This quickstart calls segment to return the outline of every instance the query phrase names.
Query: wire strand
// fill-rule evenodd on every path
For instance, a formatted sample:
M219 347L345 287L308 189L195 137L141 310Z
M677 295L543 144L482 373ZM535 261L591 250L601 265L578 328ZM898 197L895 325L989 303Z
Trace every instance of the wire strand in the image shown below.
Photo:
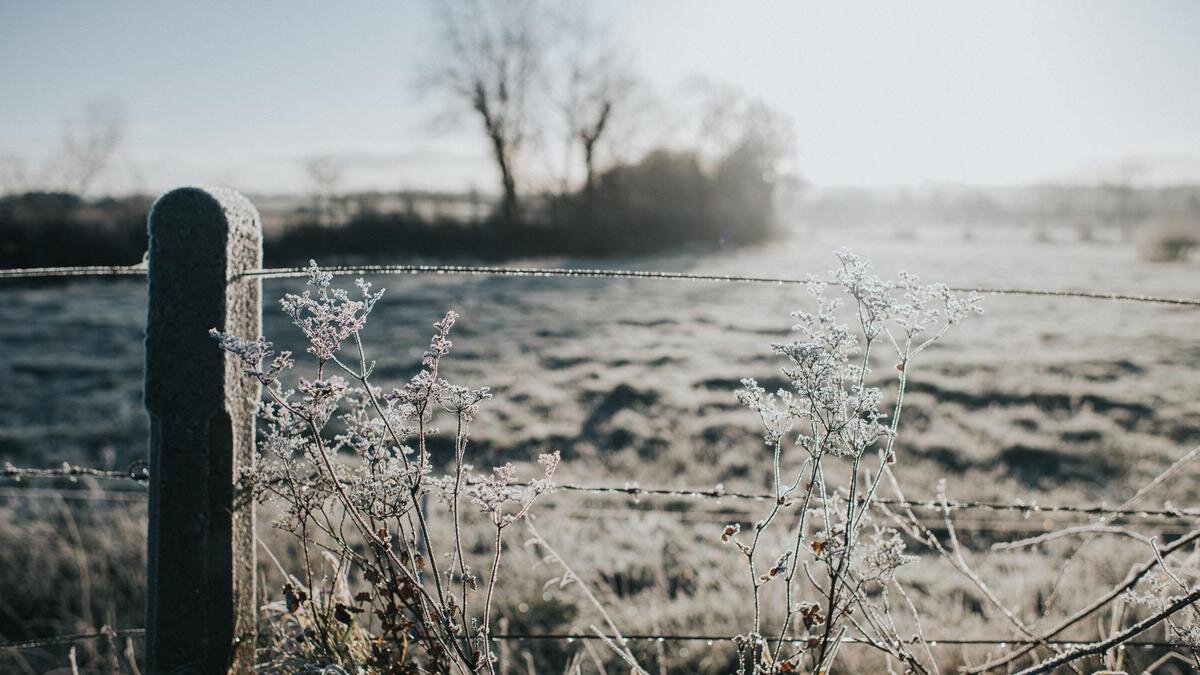
M338 275L366 274L403 275L489 276L516 277L620 278L734 283L769 285L801 285L813 283L813 280L782 277L732 275L634 270L585 268L440 265L395 264L388 265L331 266L321 268L322 272ZM1068 290L1026 289L991 287L949 287L955 292L976 292L981 294L1056 297L1165 304L1180 306L1200 307L1200 299L1178 298L1140 294ZM308 268L301 267L252 270L236 275L234 279L255 277L265 279L302 278L309 275ZM814 283L825 284L829 282L819 280Z
M51 468L18 467L6 462L4 466L0 471L0 477L14 479L19 481L23 478L41 478L64 477L73 479L83 476L114 480L131 480L137 482L145 482L149 480L149 473L148 466L145 461L139 460L134 462L124 471L108 470L89 467L84 467L64 462L59 466Z
M998 512L1017 512L1028 517L1037 514L1065 513L1092 516L1119 516L1129 518L1160 518L1185 520L1200 518L1200 509L1188 508L1137 509L1119 509L1098 505L1042 505L1034 501L1005 502L977 500L951 500L946 505L952 510L974 510ZM726 491L722 486L699 488L642 487L631 483L623 486L563 483L554 485L556 491L587 494L624 496L635 499L642 497L672 497L688 499L762 501L776 500L775 495L763 492ZM147 464L139 459L124 471L106 470L63 463L55 468L17 467L7 462L0 471L0 477L16 479L90 476L96 478L115 480L129 480L141 483L148 481L150 476ZM887 498L873 498L873 502L888 506L941 510L942 502L934 500L902 500Z
M109 637L138 638L146 637L146 629L126 629L63 635L4 643L0 643L0 652L44 648ZM720 634L629 634L621 636L624 641L680 641L731 642L740 636ZM548 633L510 633L492 634L493 641L508 640L553 641L600 640L605 638L594 634ZM1016 638L982 637L968 638L925 638L929 646L946 645L1015 645L1034 644L1032 640ZM1133 640L1122 643L1128 646L1157 647L1173 647L1173 643L1165 641ZM1041 642L1058 645L1086 647L1092 643L1087 640L1050 639ZM870 641L848 636L843 642L865 645ZM908 644L919 644L919 639L912 638L901 641ZM781 642L801 642L795 638L784 638ZM781 641L776 638L765 638L772 642Z
M1023 514L1052 513L1071 513L1085 515L1115 515L1127 517L1152 518L1156 517L1181 519L1200 518L1200 509L1115 509L1100 505L1043 505L1030 501L1002 502L977 500L947 501L950 510L1016 511ZM764 501L776 499L775 495L766 493L726 491L720 486L709 488L644 488L636 485L616 486L598 486L566 483L554 485L556 490L600 494L621 494L636 498L642 496L662 496L699 499L727 499ZM934 500L901 500L886 498L872 498L873 502L890 506L941 510L942 502Z
M147 268L141 264L128 266L85 266L0 269L0 279L58 278L97 277L123 277L146 276Z
M584 268L393 264L323 267L322 271L336 275L366 274L395 275L491 276L536 278L543 277L647 279L773 285L802 285L814 282L808 279L781 277L672 272L658 271ZM955 292L976 292L981 294L1068 298L1148 303L1200 308L1200 299L1168 297L1144 294L1058 289L1030 289L995 287L949 287ZM146 276L147 268L140 264L129 266L88 266L0 269L0 279L107 277ZM246 278L275 279L302 278L308 275L307 267L283 267L249 270L236 275L230 281ZM821 285L829 282L815 281Z
M945 645L1003 645L1048 644L1085 647L1093 643L1088 640L1073 640L1055 639L1039 641L1017 638L998 638L990 637L968 638L926 638L925 640L930 646ZM622 634L624 641L706 641L710 642L731 641L744 636L711 634ZM575 634L561 633L532 634L527 633L504 633L491 635L493 640L608 640L622 641L617 638L610 638L588 633ZM1171 647L1176 645L1168 641L1136 640L1122 643L1129 646L1158 647ZM800 638L780 638L763 637L769 642L802 643ZM868 640L847 636L842 641L853 644L868 645ZM916 638L899 640L906 644L919 644L920 640Z

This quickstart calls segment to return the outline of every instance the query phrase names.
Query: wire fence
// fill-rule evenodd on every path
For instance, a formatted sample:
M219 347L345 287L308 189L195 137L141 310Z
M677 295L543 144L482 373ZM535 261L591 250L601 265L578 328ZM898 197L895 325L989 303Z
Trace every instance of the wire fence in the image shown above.
M88 477L113 480L126 480L143 483L149 480L149 470L148 465L143 459L133 462L125 471L103 469L79 466L64 462L57 466L48 468L32 467L17 467L7 462L0 471L0 477L19 480L26 478L62 478L77 479L81 477Z
M824 282L814 279L639 270L442 265L364 265L325 267L322 271L337 275L422 275L545 278L553 277L630 279L770 285L800 285ZM1102 505L1043 505L1033 502L903 500L876 498L881 505L908 509L1001 512L1016 512L1027 518L1034 514L1070 514L1094 517L1190 520L1200 517L1198 509L1115 509ZM624 496L639 500L643 497L663 497L688 499L769 501L777 498L771 493L728 491L721 487L691 488L558 484L557 489L565 493ZM1067 298L1157 304L1191 308L1200 307L1200 299L1169 297L1130 293L990 287L950 287L953 291L997 295ZM78 466L66 462L52 468L19 467L6 463L0 473L5 479L62 478L76 480L82 477L146 484L150 474L144 462L136 462L124 471ZM96 266L0 269L0 280L102 277L143 277L148 273L145 264L130 266ZM44 638L0 643L0 653L52 647L99 639L145 637L145 629L104 630L98 632L61 635ZM1062 639L1035 640L1007 637L925 638L927 645L1021 645L1048 644L1084 650L1099 643ZM737 636L702 634L634 634L622 636L625 641L699 641L711 644L736 640ZM564 641L608 639L598 635L557 633L499 633L492 636L494 640ZM244 278L274 279L301 278L309 274L305 267L255 269L234 277L231 282ZM4 489L0 496L38 496L53 493L72 498L102 499L94 491L50 490L43 488ZM1132 640L1122 643L1130 647L1173 648L1171 641ZM115 501L144 499L144 493L127 493ZM868 645L871 641L846 636L845 643ZM710 513L715 517L730 514Z
M823 284L827 282L812 278L757 276L617 269L448 265L394 264L394 265L324 266L321 271L336 275L420 275L546 278L551 277L640 279L770 285L804 285L812 283ZM951 286L950 290L957 292L974 292L987 295L1000 295L1068 298L1161 304L1189 307L1200 307L1200 299L1168 297L1145 294L1057 289L1026 289L1020 288ZM132 266L95 266L0 269L0 279L22 279L88 277L119 277L146 276L147 268L141 264ZM229 281L244 278L278 279L307 277L308 271L304 266L250 270L235 277Z
M143 265L132 266L84 266L62 267L20 268L10 268L0 269L0 279L39 279L62 278L99 277L129 277L146 276L147 268Z
M613 640L617 642L705 642L710 646L720 642L733 643L746 636L702 633L698 634L623 634L618 638L586 633L525 633L504 632L491 634L492 641L561 641L568 642ZM918 644L923 642L932 647L943 646L1013 646L1047 644L1069 648L1085 648L1094 643L1087 640L1052 639L1036 640L1014 637L979 637L971 638L949 637L925 637L900 640L904 644ZM124 629L72 634L0 643L0 653L36 649L42 649L93 640L119 638L145 638L145 629ZM1126 646L1133 646L1149 648L1169 648L1175 646L1172 642L1157 640L1133 640L1122 643ZM871 641L846 635L841 642L859 645L872 645ZM791 638L764 638L769 642L779 642L801 644L802 641Z
M1175 537L1191 532L1200 518L1200 509L1162 508L1111 508L1095 504L1041 504L1035 501L907 500L875 496L872 500L880 506L930 513L919 518L924 526L941 530L943 511L983 513L985 518L964 518L955 515L954 524L960 531L986 534L1041 533L1072 525L1071 518L1103 519L1106 525L1115 526L1137 520L1146 521L1160 536ZM588 485L566 483L556 485L556 495L582 497L592 496L624 498L635 503L616 508L591 505L581 508L552 498L544 506L546 515L575 520L607 522L640 519L650 513L661 514L684 524L723 525L731 524L750 525L763 515L741 507L693 508L686 502L737 503L774 501L775 497L764 492L727 491L719 485L706 489L667 488L643 488L637 485ZM52 478L88 476L144 486L150 474L142 462L137 462L126 472L99 470L65 463L60 466L47 468L6 466L2 476L20 481L25 478ZM76 501L126 503L146 503L145 490L104 490L92 488L81 490L48 489L25 486L21 488L0 489L0 498L63 498ZM1068 516L1066 521L1049 518L1058 515ZM1011 514L1013 518L995 518Z
M1041 504L1036 501L934 500L915 500L872 497L872 502L883 506L920 510L979 511L1018 514L1024 518L1044 514L1070 514L1083 516L1137 519L1193 520L1200 519L1200 508L1113 508L1102 505ZM554 486L555 492L625 497L636 500L646 497L663 497L692 500L723 501L775 501L776 495L764 492L729 491L720 486L697 488L645 487L637 485L588 485L573 483L559 483ZM143 484L149 480L149 469L143 461L137 461L125 471L106 470L63 463L56 467L18 467L7 463L0 472L0 478L20 480L24 478L76 478L82 476ZM690 509L666 508L640 503L632 511L663 511L690 512ZM0 496L17 495L30 489L0 492ZM713 517L738 515L730 512L710 512Z
M893 507L958 511L971 510L1002 512L1015 512L1024 515L1063 513L1093 516L1113 516L1129 518L1146 518L1191 519L1200 518L1200 509L1190 508L1112 508L1102 505L1042 504L1034 500L996 501L972 500L907 500L873 497L871 502ZM719 484L712 487L644 487L636 484L614 485L589 485L574 483L556 483L554 489L559 492L617 496L638 500L644 497L664 497L696 500L775 501L776 495L764 492L730 491ZM43 478L87 476L118 481L125 480L143 483L149 480L149 470L144 461L139 460L124 471L109 470L73 465L66 462L54 467L18 467L7 463L0 472L0 478ZM638 509L654 510L653 506L639 503Z

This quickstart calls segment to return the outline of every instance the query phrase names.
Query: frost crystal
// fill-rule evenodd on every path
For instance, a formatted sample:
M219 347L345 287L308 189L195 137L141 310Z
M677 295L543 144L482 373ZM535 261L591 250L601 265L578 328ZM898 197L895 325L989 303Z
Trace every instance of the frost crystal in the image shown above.
M362 329L370 312L375 304L383 295L383 290L372 294L370 284L361 279L355 280L361 294L361 299L352 299L344 289L330 289L332 274L319 269L314 261L310 261L308 285L316 290L315 298L312 290L305 290L301 295L287 294L281 301L282 309L302 331L309 344L308 351L322 362L329 361L340 348L342 343Z

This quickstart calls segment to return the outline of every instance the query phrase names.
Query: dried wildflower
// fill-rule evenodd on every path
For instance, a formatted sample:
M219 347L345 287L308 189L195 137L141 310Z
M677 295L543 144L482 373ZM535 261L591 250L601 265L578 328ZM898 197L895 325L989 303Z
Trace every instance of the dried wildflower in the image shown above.
M447 412L462 416L463 420L468 422L473 420L478 413L480 402L492 398L489 387L474 388L452 385L440 379L434 390L434 395L439 405Z
M789 410L792 404L790 392L782 390L775 395L769 394L752 378L742 379L743 388L736 392L738 400L744 405L759 414L765 428L764 439L767 446L774 446L780 443L783 437L790 432L794 423L794 419ZM776 405L777 396L781 407Z
M1165 567L1166 563L1160 560L1161 566L1143 577L1139 584L1123 593L1125 600L1131 604L1145 606L1156 612L1161 612L1185 596L1180 592L1191 590L1179 575ZM1200 651L1200 609L1192 606L1166 619L1167 633L1168 640L1174 645L1194 651ZM1189 571L1193 584L1197 575L1193 566Z
M295 613L308 599L307 593L302 589L297 590L292 583L288 582L282 587L288 613Z
M453 311L448 311L440 321L434 324L437 331L431 340L430 346L423 355L422 364L428 368L435 368L440 359L449 353L452 344L448 337L449 332L455 323L459 315Z
M828 542L822 538L811 540L810 545L811 550L819 557L828 550Z
M937 333L915 347L912 352L918 352L939 338L948 326L958 323L968 315L982 313L980 296L974 292L959 296L950 291L946 285L939 283L923 285L917 276L906 272L901 272L897 286L903 293L902 300L895 308L895 321L902 331L906 339L910 341L937 326Z
M1189 620L1182 624L1175 620L1168 622L1168 638L1174 645L1186 648L1193 651L1200 650L1200 617L1191 615Z
M354 620L354 614L358 614L364 611L360 608L339 602L335 604L334 617L337 621L346 625L350 625Z
M802 622L805 628L810 630L814 627L823 624L825 619L821 612L821 606L813 602L801 602L796 606L795 611L801 616Z
M895 306L891 294L895 287L894 283L882 280L871 273L872 263L859 257L848 249L844 248L834 252L842 266L832 273L833 278L856 302L865 336L870 339L877 337L884 328L884 323L891 317Z
M918 560L915 556L905 554L906 546L898 531L890 528L879 528L874 531L870 541L864 543L860 551L860 574L866 579L885 580L890 579L899 566Z
M786 571L788 561L790 560L792 554L790 550L783 554L769 570L764 574L760 576L760 582L764 583L782 574Z
M302 540L302 578L313 580L311 590L285 584L279 610L293 613L309 606L308 614L277 625L302 627L287 640L287 648L304 652L302 658L338 670L368 671L477 672L492 663L489 610L501 551L500 530L527 515L534 500L549 490L560 459L558 452L540 456L541 475L527 484L518 484L514 467L507 463L472 485L465 484L468 426L491 395L487 387L459 387L437 376L440 364L452 347L449 334L459 315L450 311L437 323L418 373L388 395L368 381L373 369L359 335L381 294L360 278L355 294L333 287L333 275L312 264L306 292L286 295L280 304L308 340L307 352L316 358L315 374L298 377L295 391L282 388L279 374L295 366L291 353L273 354L271 343L211 332L221 348L238 357L246 371L267 386L260 410L260 460L239 478L257 500L279 502L277 525ZM485 611L472 611L470 593L484 585L469 571L459 528L459 505L466 498L480 506L497 530ZM452 472L436 476L427 439L436 432L435 419L447 413L453 417L455 435ZM431 491L444 500L453 521L455 540L449 550L437 551L426 532ZM315 562L333 572L322 575L312 568L311 551L354 552L341 558L325 552ZM351 596L350 568L369 586ZM340 359L339 350L350 341L358 351L353 359ZM368 649L347 648L353 642Z
M491 515L494 523L502 527L506 526L524 517L533 501L539 496L552 489L552 477L561 459L560 452L540 455L537 461L543 468L544 474L543 478L533 480L526 484L520 484L517 480L515 468L511 462L495 468L490 476L485 475L477 476L467 493L469 497L482 511ZM509 503L517 504L519 508L513 513L504 513L503 506Z
M225 333L214 328L209 330L209 335L218 341L219 347L242 360L244 373L254 377L264 384L271 384L276 380L281 372L295 366L291 351L284 351L275 356L272 343L260 337L255 340L248 340Z
M370 292L371 285L361 279L355 281L361 293L361 299L352 299L345 290L330 288L332 274L320 270L314 261L310 261L308 284L316 290L316 295L309 289L299 295L287 294L281 301L281 306L284 311L302 331L309 344L308 351L322 362L329 361L340 348L342 343L362 329L371 310L383 294L382 290L374 294Z
M866 607L861 582L892 583L895 569L911 560L897 531L876 528L870 537L863 537L879 478L897 458L894 451L904 391L913 358L943 336L949 326L980 310L976 294L957 295L943 284L922 284L915 275L902 273L895 282L875 277L869 262L844 249L836 252L839 264L825 280L810 276L806 287L815 307L794 313L795 340L771 346L787 363L780 369L790 386L770 395L752 379L744 379L736 398L759 416L767 445L773 447L772 480L775 490L771 511L755 524L754 538L749 544L735 539L736 531L727 527L721 541L733 541L748 561L754 584L754 636L762 626L760 590L766 582L783 576L782 591L788 599L784 627L801 621L807 629L857 611L887 614L889 608ZM764 573L756 568L757 543L784 507L799 502L803 505L792 548ZM826 587L819 589L831 602L824 610L812 603L790 604L800 553L808 556L812 559L802 562L810 580L816 579L807 568L810 564L823 568ZM870 385L872 357L884 348L895 353L896 388L891 410L885 413L883 389ZM773 664L784 663L778 647L772 652L757 643L739 643L739 672L783 672ZM850 465L848 484L841 489L826 484L824 462L841 457ZM838 650L826 642L839 633L827 628L823 637L810 637L809 651L818 648L822 660ZM791 458L784 442L791 440L803 453L800 459ZM810 537L804 524L812 519L823 525ZM829 662L816 662L812 668L820 673L828 669ZM795 475L783 475L789 465L801 467ZM917 663L908 654L900 653L907 663ZM896 642L889 636L879 635L885 643ZM864 485L863 473L874 474ZM875 467L866 463L877 457Z
M307 417L319 426L323 425L336 409L338 404L349 391L348 383L338 375L327 378L309 381L301 377L297 387L301 395L301 402L298 409Z

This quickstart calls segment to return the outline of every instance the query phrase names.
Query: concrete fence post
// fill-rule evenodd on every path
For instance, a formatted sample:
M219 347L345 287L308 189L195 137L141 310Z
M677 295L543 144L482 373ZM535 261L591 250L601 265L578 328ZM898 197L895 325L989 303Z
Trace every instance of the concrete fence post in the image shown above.
M239 495L235 485L242 469L253 464L255 414L260 391L257 381L243 375L231 356L222 352L207 332L213 327L252 339L261 333L261 282L255 278L233 279L241 272L262 267L261 223L254 207L241 194L225 189L180 188L164 194L153 205L149 219L149 297L146 335L145 400L151 421L147 594L147 663L149 672L248 672L252 664L256 629L254 502Z

